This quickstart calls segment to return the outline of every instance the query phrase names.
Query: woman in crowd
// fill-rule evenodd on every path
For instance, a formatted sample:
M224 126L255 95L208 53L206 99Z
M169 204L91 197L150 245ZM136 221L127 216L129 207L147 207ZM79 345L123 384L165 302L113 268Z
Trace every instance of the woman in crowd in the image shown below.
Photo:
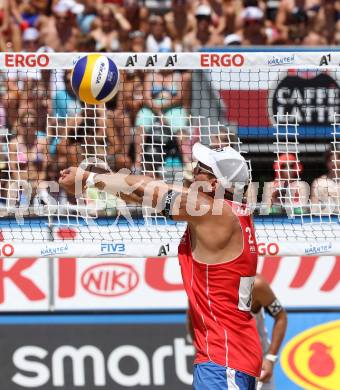
M299 178L302 171L302 164L298 161L297 156L291 153L282 153L274 163L273 169L274 167L275 180L269 183L266 183L263 194L263 203L269 212L273 214L281 214L283 209L288 213L302 214L308 202L308 187L307 183L301 182Z
M37 112L32 110L28 110L20 115L16 128L16 135L10 141L8 145L9 167L9 198L12 202L16 202L29 204L28 193L26 183L30 184L32 191L32 196L41 196L47 201L48 195L46 189L46 168L49 161L48 144L46 137L39 135L37 127ZM21 185L23 187L23 191L18 190Z
M325 163L327 170L327 172L314 180L311 186L311 196L312 212L315 214L323 214L327 215L332 214L339 214L340 210L340 151L334 151L330 148L326 151L325 158Z

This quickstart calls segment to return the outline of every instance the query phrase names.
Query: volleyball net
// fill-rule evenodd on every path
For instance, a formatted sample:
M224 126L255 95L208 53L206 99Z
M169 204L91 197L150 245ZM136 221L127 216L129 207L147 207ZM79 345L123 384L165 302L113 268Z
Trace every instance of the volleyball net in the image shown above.
M176 255L179 241L187 225L168 220L154 210L92 188L76 198L64 192L58 184L59 171L69 166L80 166L93 172L115 172L126 168L133 174L143 174L172 183L191 185L195 163L192 154L192 146L196 141L212 147L232 146L243 154L249 165L252 180L247 192L248 204L254 215L257 237L261 254L284 255L339 254L340 166L340 73L338 69L340 53L307 52L285 53L232 52L228 53L118 53L108 54L119 66L121 73L121 87L115 99L104 106L88 106L77 100L70 87L70 71L81 53L4 53L0 58L0 236L1 256L30 257L83 257L128 256L136 257Z

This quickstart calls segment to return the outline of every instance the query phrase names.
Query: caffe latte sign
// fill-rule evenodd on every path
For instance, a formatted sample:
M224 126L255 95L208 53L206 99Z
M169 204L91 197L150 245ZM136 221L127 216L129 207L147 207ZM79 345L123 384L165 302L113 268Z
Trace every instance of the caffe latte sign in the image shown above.
M295 73L289 73L278 83L272 96L272 101L268 103L273 115L283 115L288 114L297 116L297 121L300 125L309 126L321 126L330 125L334 120L334 113L340 114L340 88L338 82L330 75L326 73L318 73L314 71L295 71Z

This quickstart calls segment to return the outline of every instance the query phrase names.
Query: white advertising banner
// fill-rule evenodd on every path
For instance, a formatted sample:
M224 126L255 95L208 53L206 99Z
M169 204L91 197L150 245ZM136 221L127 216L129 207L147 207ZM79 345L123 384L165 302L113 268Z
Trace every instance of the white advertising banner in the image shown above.
M99 310L161 310L182 309L186 307L186 298L181 279L177 258L170 258L124 259L120 258L110 259L64 259L54 263L55 270L54 291L54 304L56 310L94 309Z
M187 299L183 287L177 258L120 259L85 259L61 260L55 264L55 309L60 310L90 309L129 310L159 310L184 309L187 305ZM273 257L260 258L258 270L270 283L279 298L285 306L294 308L333 307L340 307L340 257L329 256L321 257Z
M0 311L96 310L181 310L187 307L187 299L183 286L177 258L173 257L163 258L99 258L41 259L0 259ZM285 306L291 308L340 308L340 256L309 256L291 257L267 256L260 258L258 270L270 283L274 291Z
M115 61L120 69L170 69L174 68L181 69L195 69L218 68L226 69L230 68L234 69L253 68L287 68L292 67L305 69L309 67L313 68L327 66L328 68L337 67L340 61L340 51L306 51L294 51L280 52L258 51L254 50L253 52L234 52L159 53L102 53ZM88 53L4 53L0 58L0 69L70 69L77 61L77 60Z
M272 257L260 257L258 267L258 272L264 276L266 280L270 283L272 288L283 304L288 307L295 308L340 308L340 256L307 256L285 257Z

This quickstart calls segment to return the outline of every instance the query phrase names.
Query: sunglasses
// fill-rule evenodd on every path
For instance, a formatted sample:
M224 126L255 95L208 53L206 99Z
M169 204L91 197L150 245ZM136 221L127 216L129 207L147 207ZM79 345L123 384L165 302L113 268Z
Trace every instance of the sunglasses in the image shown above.
M55 18L59 21L68 21L70 20L70 16L68 15L63 16L61 15L56 15Z
M211 16L205 15L196 15L196 20L198 21L202 21L206 20L207 21L211 21Z
M262 20L254 19L250 19L245 21L245 25L248 26L260 25L262 24Z
M214 174L212 170L208 167L200 162L197 162L197 164L195 168L195 173L197 174L201 172L207 173L214 176Z

